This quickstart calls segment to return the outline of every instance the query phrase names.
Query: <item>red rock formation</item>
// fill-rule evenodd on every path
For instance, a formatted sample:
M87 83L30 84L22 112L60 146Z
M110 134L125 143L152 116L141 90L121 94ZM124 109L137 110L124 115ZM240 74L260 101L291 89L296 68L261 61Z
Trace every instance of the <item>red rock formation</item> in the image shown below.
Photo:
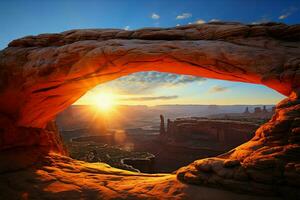
M300 155L300 144L299 146L300 137L299 133L300 127L300 103L299 96L293 95L291 97L284 100L277 105L276 113L270 121L262 126L257 130L255 135L251 140L228 152L215 158L211 158L198 160L186 167L179 169L177 173L179 179L187 182L205 185L223 187L237 191L265 194L279 194L292 195L292 198L300 198L298 190L300 177L299 169L300 165L299 157Z
M88 163L76 160L63 156L51 153L47 156L34 168L30 168L27 170L21 170L14 173L0 174L0 199L7 200L14 199L51 199L63 200L85 199L89 200L100 199L106 200L111 199L138 200L142 199L165 200L175 200L179 199L190 200L194 199L201 200L219 200L221 196L223 200L230 200L234 199L241 200L281 200L279 198L251 196L242 194L237 194L232 192L199 186L185 184L177 180L175 174L150 174L136 173L113 168L106 164L102 163Z
M228 149L228 147L232 148L252 138L255 131L259 126L253 123L227 120L216 120L199 118L195 117L189 118L178 118L173 121L169 120L168 123L168 128L165 134L167 140L173 141L179 144L185 144L189 145L193 144L197 146L197 141L200 147L206 142L212 142L220 146L220 148L215 147L212 149Z
M244 114L247 114L245 115L250 114L249 109L247 106L244 112Z
M96 85L135 72L152 70L182 74L189 74L211 78L260 84L267 86L289 97L277 106L277 110L272 120L257 130L256 135L252 140L219 157L205 160L200 160L178 171L178 178L190 183L205 184L230 188L238 188L244 191L259 192L263 191L274 192L296 191L288 194L295 194L300 185L299 180L299 124L300 52L300 25L289 25L272 23L255 25L247 25L236 23L218 23L191 25L164 29L152 28L129 31L114 29L73 30L57 34L46 34L25 37L11 42L8 47L0 52L0 105L1 121L0 150L4 151L11 150L16 153L16 148L32 146L38 147L47 146L47 151L64 152L59 140L55 132L47 130L46 126L57 114L74 102L87 91ZM249 181L253 184L246 190ZM40 151L32 150L31 154Z
M254 113L257 114L258 114L262 113L262 109L259 107L255 107L254 109Z
M37 36L30 36L13 41L0 53L2 79L1 80L1 112L11 116L20 126L45 128L47 122L90 89L96 85L134 72L153 70L183 74L189 74L220 79L262 84L272 88L285 95L289 95L294 88L299 87L298 77L299 51L298 45L299 35L299 26L289 26L282 24L253 25L212 23L211 24L193 25L167 29L143 29L135 31L130 31L106 29L78 30L69 31L58 34L44 34Z
M160 134L163 135L166 133L165 128L164 116L162 115L160 115Z

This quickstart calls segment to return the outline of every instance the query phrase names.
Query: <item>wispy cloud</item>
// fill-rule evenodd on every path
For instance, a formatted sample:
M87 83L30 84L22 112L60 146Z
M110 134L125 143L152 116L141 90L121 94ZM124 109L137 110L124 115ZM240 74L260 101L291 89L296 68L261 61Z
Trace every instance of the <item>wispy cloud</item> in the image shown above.
M190 13L182 13L182 14L177 16L176 19L179 20L186 19L192 17L192 14Z
M212 19L208 22L219 22L221 20L217 19Z
M186 23L189 25L194 24L202 24L206 23L206 21L201 19L198 20L194 22L190 22Z
M277 18L281 20L285 19L291 15L298 10L296 7L290 7L287 9L283 10L282 14Z
M129 30L130 28L130 26L126 26L125 25L124 30Z
M179 97L177 95L173 95L171 96L146 96L138 97L134 97L119 99L121 101L146 101L161 100L166 100L175 99Z
M195 23L196 24L204 24L206 21L202 19L198 19Z
M124 94L145 94L150 93L160 88L179 87L189 83L196 82L202 82L206 80L205 78L193 76L185 75L180 75L168 73L150 72L141 72L137 73L122 77L118 79L105 84L100 85L96 88L106 87L111 88L115 88L119 93Z
M215 86L213 87L209 90L211 93L221 92L224 92L229 90L229 87L219 86Z
M180 75L169 73L164 73L156 72L152 71L154 72L142 72L130 75L119 79L119 80L124 81L136 82L143 83L166 83L177 84L193 82L198 81L202 81L206 79L199 77L187 75Z
M151 18L156 20L160 18L160 17L161 16L156 13L152 13Z

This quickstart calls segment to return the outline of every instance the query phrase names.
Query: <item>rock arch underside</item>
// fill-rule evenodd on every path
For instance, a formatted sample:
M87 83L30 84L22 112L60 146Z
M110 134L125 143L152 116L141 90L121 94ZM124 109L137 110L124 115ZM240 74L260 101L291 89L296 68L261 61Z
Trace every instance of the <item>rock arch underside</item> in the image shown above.
M0 199L72 199L76 198L91 199L221 199L254 199L299 198L300 178L300 25L289 25L273 23L250 25L235 23L216 22L204 24L181 26L173 28L148 28L130 31L118 29L97 29L73 30L55 34L44 34L26 37L12 41L0 54L0 191ZM172 174L147 174L130 172L113 168L105 164L99 163L95 164L74 160L68 157L53 120L58 113L70 105L96 85L139 71L153 71L168 72L265 85L286 96L276 107L276 112L270 121L260 127L251 140L220 156L195 161L189 165L181 168Z

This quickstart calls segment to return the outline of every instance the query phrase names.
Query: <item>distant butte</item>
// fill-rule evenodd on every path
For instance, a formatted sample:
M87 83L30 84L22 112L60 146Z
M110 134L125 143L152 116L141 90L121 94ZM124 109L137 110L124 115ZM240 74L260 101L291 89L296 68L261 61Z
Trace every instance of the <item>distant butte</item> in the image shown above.
M55 34L46 34L26 37L12 41L4 50L0 51L0 152L1 161L0 168L0 199L72 199L80 197L86 199L206 199L245 199L276 199L282 197L293 199L300 198L300 25L289 25L274 23L248 25L237 23L214 22L205 24L181 26L174 28L148 28L131 31L116 29L101 29L73 30ZM168 72L265 85L288 97L278 104L271 120L259 128L251 140L221 156L199 160L180 169L174 174L141 174L115 169L103 164L91 164L70 159L67 155L56 127L52 120L58 113L66 108L94 86L135 72L152 70ZM262 196L248 196L247 194Z

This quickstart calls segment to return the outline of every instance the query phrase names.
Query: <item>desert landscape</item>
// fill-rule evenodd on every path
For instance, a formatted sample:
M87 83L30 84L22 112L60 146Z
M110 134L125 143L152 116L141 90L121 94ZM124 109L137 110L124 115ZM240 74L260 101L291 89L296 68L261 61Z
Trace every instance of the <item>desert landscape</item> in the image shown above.
M144 199L213 200L300 199L300 16L298 11L299 1L270 2L206 1L168 1L150 2L126 1L57 2L43 1L24 2L20 1L1 2L0 24L4 27L0 57L0 199ZM215 7L224 10L216 13ZM263 18L256 21L257 14Z
M142 106L121 106L118 108L121 113L126 116L130 115L130 120L122 118L115 117L111 119L101 114L96 114L93 106L73 105L68 108L57 116L56 121L59 130L72 158L89 162L104 162L118 168L149 173L170 173L190 163L196 159L219 155L245 142L253 137L256 130L262 123L269 120L274 113L273 105L265 106L213 106L209 105L169 106L156 106L152 107ZM131 160L131 167L123 166L122 159ZM162 114L161 117L156 113L163 113L171 118L165 119ZM187 115L196 115L199 117L187 117ZM143 162L146 164L136 164L134 162L139 163ZM177 112L173 111L177 108Z

